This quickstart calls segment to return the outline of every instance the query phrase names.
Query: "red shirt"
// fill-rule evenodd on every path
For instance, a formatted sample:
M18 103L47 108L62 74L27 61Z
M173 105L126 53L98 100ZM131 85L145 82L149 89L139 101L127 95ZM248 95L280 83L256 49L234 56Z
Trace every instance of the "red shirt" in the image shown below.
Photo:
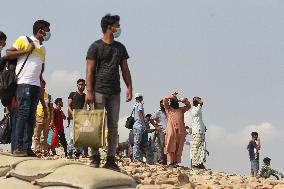
M54 120L54 127L57 132L58 130L58 133L63 132L64 132L63 121L64 117L63 119L63 114L62 110L59 110L54 108L53 112Z

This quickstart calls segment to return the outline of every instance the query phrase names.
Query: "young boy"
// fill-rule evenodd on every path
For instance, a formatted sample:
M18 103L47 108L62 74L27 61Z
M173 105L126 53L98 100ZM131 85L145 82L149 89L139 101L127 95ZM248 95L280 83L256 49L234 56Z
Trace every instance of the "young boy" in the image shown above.
M260 139L257 132L252 132L251 135L252 139L249 143L247 147L247 149L249 152L249 156L251 164L251 175L252 177L256 177L259 169L259 157L260 143Z
M257 176L259 178L265 178L265 179L270 177L271 176L277 177L276 178L278 181L279 179L278 175L280 175L282 179L284 177L282 173L280 173L277 171L269 167L270 165L270 161L272 160L268 157L267 157L263 159L263 164L260 169Z
M65 136L63 124L63 120L66 120L66 117L62 110L61 110L63 106L62 98L57 98L55 101L55 107L53 111L54 125L54 130L57 131L61 145L63 146L65 154L65 156L66 158L68 154L67 151L67 142Z

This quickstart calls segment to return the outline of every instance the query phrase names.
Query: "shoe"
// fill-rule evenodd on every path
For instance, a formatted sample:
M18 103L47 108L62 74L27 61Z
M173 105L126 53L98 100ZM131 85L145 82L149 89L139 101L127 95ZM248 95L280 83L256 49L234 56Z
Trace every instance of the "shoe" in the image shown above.
M100 168L100 164L101 158L100 160L100 155L94 155L93 157L92 155L92 160L90 164L90 166L94 167L95 168Z
M170 162L169 167L176 168L179 166L175 163L171 163Z
M27 149L27 151L26 152L28 157L36 157L40 158L41 156L41 154L39 153L34 153L32 149Z
M116 171L120 171L120 169L116 163L115 161L115 157L111 156L106 158L108 159L107 160L104 166L102 167L104 168Z
M20 148L17 148L17 149L13 151L13 156L16 157L27 157L28 155L26 151Z

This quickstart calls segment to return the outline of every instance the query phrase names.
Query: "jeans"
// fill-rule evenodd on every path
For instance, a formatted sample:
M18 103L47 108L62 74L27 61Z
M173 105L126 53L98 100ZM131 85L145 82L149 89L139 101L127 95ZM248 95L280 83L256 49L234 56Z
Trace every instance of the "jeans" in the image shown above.
M118 142L118 122L119 118L120 102L120 93L111 95L112 94L107 94L95 93L95 108L97 109L101 109L105 108L107 112L107 122L108 134L107 139L108 145L107 156L110 157L114 157L116 153L116 149ZM99 148L92 148L92 155L99 155Z
M37 105L39 101L40 97L40 88L41 87L32 85L24 84L20 84L17 86L16 97L18 108L16 127L16 148L26 150L31 148L32 142L32 137L34 132L35 122L35 117Z
M258 172L259 168L259 160L251 160L251 172Z
M142 143L143 129L141 128L133 128L134 139L133 154L133 160L140 161L142 161L143 156L142 152L141 148L142 150Z
M165 132L164 134L163 130L162 130L156 133L156 141L158 145L158 161L161 163L165 163L166 165L167 161L167 157L164 153L165 141Z

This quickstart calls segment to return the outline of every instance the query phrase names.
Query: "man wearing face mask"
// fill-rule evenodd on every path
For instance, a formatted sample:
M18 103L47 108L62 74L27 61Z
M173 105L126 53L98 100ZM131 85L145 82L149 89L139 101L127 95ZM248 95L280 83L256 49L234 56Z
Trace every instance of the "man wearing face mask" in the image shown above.
M108 14L101 19L101 26L103 35L102 39L96 41L89 47L86 58L86 64L87 68L86 77L87 88L86 99L86 103L90 104L94 103L96 108L101 109L106 108L107 113L108 143L107 161L103 168L118 170L119 168L115 162L115 156L117 143L119 114L120 106L120 94L121 90L120 85L120 76L119 71L121 68L123 79L127 87L126 98L127 103L132 100L132 86L131 75L128 66L127 59L129 58L125 45L113 39L120 36L121 31L120 26L120 17L117 15L112 15ZM92 164L95 168L100 166L100 158L99 149L92 149Z
M31 149L32 141L32 137L34 132L36 111L37 105L40 99L43 108L45 119L48 114L47 110L47 106L44 99L44 90L40 86L40 81L43 81L43 76L46 51L43 45L43 41L48 41L51 35L50 32L50 23L43 20L39 20L34 23L33 28L33 35L29 39L25 36L21 36L17 39L13 45L13 47L7 50L7 54L10 58L17 59L16 74L19 72L26 59L27 59L26 63L23 68L18 77L17 83L16 98L18 109L17 115L16 130L16 148L13 153L14 156L35 156L34 152Z

